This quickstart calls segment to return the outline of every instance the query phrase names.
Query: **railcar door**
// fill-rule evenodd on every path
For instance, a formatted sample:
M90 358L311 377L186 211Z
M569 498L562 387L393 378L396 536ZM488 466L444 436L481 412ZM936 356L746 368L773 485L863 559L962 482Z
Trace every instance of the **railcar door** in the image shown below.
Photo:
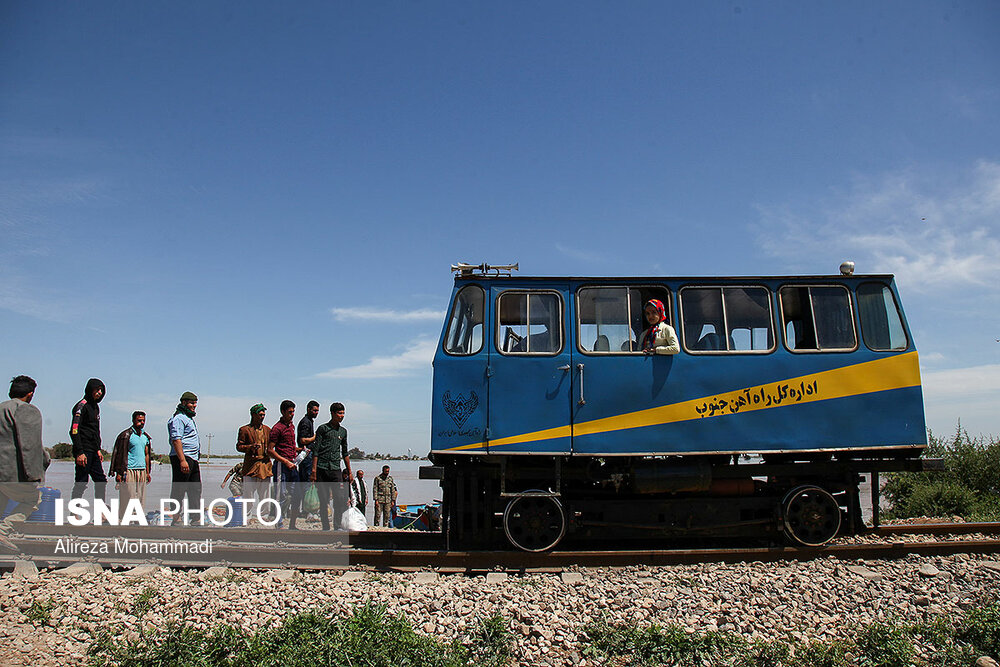
M456 290L451 308L434 361L434 370L432 412L432 450L455 453L470 453L481 452L485 446L487 427L487 405L488 399L487 372L491 347L486 307L488 290L477 283L463 285Z
M648 356L641 353L641 336L646 326L643 311L644 304L651 299L658 299L665 305L669 322L674 321L671 293L665 286L648 284L584 285L575 288L576 373L573 394L573 452L579 454L621 454L663 451L667 448L663 426L644 426L641 411L667 404L677 399L679 387L668 382L677 359L667 355Z
M570 396L573 379L572 357L566 333L571 307L567 284L532 284L528 287L492 286L491 299L495 315L489 371L489 415L488 448L490 453L524 453L563 454L571 452Z

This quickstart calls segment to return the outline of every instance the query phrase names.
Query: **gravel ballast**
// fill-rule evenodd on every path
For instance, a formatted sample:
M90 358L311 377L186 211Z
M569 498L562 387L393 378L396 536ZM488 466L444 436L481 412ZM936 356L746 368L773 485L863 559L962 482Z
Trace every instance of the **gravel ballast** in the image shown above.
M880 620L921 621L944 615L959 615L976 605L996 600L1000 585L1000 563L990 558L962 555L885 561L844 561L831 558L800 563L755 563L580 569L557 574L532 574L497 577L363 570L316 572L235 570L184 570L153 567L135 571L41 571L37 576L5 573L0 594L0 665L69 665L85 663L90 632L108 623L123 622L128 627L162 628L168 620L186 617L201 628L224 622L249 630L311 608L326 607L344 615L363 603L385 604L389 611L404 615L417 631L446 640L463 635L477 620L498 612L511 623L521 664L587 665L580 655L579 627L602 617L612 623L679 625L691 631L733 631L751 639L846 639L854 627ZM134 601L151 588L156 590L150 610L138 620L129 613ZM35 603L51 611L49 624L29 621L24 613Z

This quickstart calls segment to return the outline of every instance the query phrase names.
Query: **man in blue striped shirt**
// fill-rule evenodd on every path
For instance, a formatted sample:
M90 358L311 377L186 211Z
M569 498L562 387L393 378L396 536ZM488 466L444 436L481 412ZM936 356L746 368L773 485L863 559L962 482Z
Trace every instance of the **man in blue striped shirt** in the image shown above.
M193 509L200 507L202 485L199 465L200 451L200 440L194 419L198 398L194 393L188 391L183 394L173 416L167 423L168 437L171 446L170 455L172 470L171 498L181 506L181 517L186 521L187 515L183 513L183 498L187 499L188 508ZM200 519L195 518L195 523L200 523Z

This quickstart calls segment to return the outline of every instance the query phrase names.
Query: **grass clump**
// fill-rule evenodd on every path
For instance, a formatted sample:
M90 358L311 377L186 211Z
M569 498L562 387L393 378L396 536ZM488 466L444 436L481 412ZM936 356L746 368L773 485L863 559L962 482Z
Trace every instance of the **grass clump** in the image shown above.
M46 600L35 600L26 608L22 610L26 620L34 625L50 625L52 620L52 615L55 605L53 601L45 599Z
M955 632L955 638L975 648L981 655L1000 656L1000 603L994 602L977 608L971 609L960 622Z
M585 655L617 665L691 667L710 664L720 667L959 667L970 667L980 655L997 655L1000 650L1000 605L995 601L969 612L959 620L939 619L928 623L908 624L897 621L876 622L854 630L852 637L831 641L748 641L733 633L713 631L691 633L676 626L661 627L654 625L643 628L625 624L613 625L601 621L585 626L583 630L589 641L583 651Z
M893 473L888 476L882 492L891 505L886 518L904 518L925 516L942 517L959 516L971 521L1000 521L1000 440L992 436L988 439L982 437L972 438L959 426L951 439L940 439L930 432L925 457L944 459L945 471Z
M723 632L702 632L688 633L685 629L674 625L663 627L654 625L643 628L624 624L610 624L602 620L583 627L583 631L590 641L584 652L587 656L603 658L615 657L628 659L624 664L640 666L664 665L699 666L707 661L715 663L730 655L745 653L749 645L746 640L735 634Z
M795 652L795 656L802 667L848 667L852 665L850 654L855 647L852 642L841 641L837 640L828 642L820 641L813 641L802 644Z
M105 667L305 667L319 666L414 667L465 667L473 664L488 667L501 667L510 663L514 641L503 618L494 616L478 622L466 647L457 641L447 642L418 634L404 617L391 614L382 605L364 605L347 616L338 616L323 610L301 613L288 617L283 623L248 632L239 627L221 624L206 630L197 627L185 617L170 622L159 632L128 637L117 627L103 629L95 637L89 649L91 665Z
M468 648L468 663L480 667L502 667L511 663L514 656L514 636L508 626L508 622L498 613L480 620L475 624L471 633Z
M860 667L910 667L915 653L915 648L910 635L903 626L893 623L876 622L861 629L857 636L856 641L861 657Z

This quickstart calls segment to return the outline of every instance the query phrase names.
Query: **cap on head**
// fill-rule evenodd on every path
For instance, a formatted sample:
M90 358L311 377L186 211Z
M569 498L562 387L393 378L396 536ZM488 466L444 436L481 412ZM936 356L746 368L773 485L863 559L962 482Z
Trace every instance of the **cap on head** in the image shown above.
M250 415L253 416L259 413L266 412L266 407L262 403L258 403L250 408Z
M190 391L186 391L180 396L180 401L197 401L198 399L197 395Z

